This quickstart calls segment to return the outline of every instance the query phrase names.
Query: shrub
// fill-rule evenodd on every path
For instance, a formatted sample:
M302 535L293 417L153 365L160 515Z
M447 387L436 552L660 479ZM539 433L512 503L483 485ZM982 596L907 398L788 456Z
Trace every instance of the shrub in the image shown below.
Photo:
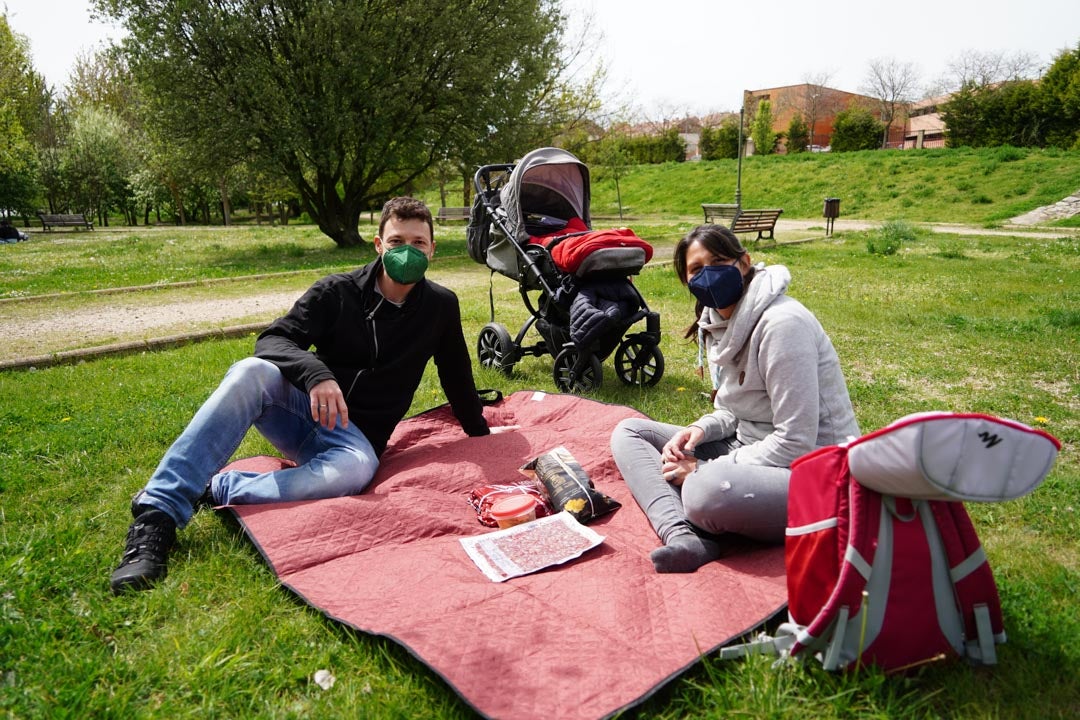
M809 142L809 129L804 120L801 114L797 112L793 116L790 122L787 132L787 137L786 150L788 154L804 152Z
M1022 149L1009 145L1003 145L996 151L995 156L997 160L1003 163L1018 161L1025 158L1026 154Z
M774 152L778 134L772 131L773 118L770 100L760 100L754 117L750 124L750 130L754 145L754 152L758 155L767 155Z
M734 118L726 118L719 127L706 127L702 129L699 145L702 160L734 159L738 158L739 142L739 121Z
M883 126L867 109L856 106L852 106L838 113L834 122L834 129L831 141L831 149L836 152L878 149L880 145L880 139L883 132Z
M881 227L869 233L867 239L867 251L872 254L889 255L895 254L904 242L911 243L917 238L917 232L913 226L902 220L893 220L883 223Z

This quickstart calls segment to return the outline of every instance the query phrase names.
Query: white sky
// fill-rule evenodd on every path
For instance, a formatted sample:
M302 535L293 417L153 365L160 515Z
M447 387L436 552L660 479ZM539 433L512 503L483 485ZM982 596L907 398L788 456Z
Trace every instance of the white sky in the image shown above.
M949 61L965 50L1032 53L1045 67L1061 49L1075 49L1080 41L1080 0L942 0L904 5L856 0L741 2L734 0L674 0L666 4L650 0L562 0L572 20L592 14L591 30L602 36L594 56L604 59L609 68L608 97L632 104L643 117L657 119L689 113L738 110L743 90L797 84L810 74L832 73L831 87L857 93L872 58L891 58L916 65L925 84L942 75ZM1 0L13 30L29 38L35 68L59 91L63 89L77 53L93 50L108 39L120 37L120 30L90 20L90 0Z
M890 58L915 64L925 85L945 73L948 62L964 50L1029 52L1047 67L1060 49L1075 49L1080 41L1080 0L939 0L935 2L897 3L850 0L748 2L732 0L563 0L564 7L573 12L590 12L604 37L598 55L609 64L609 89L635 104L649 120L681 115L660 110L682 109L695 114L739 109L743 91L803 83L805 76L831 72L830 87L857 93L871 59Z
M34 67L57 92L62 92L76 57L80 53L93 52L110 38L119 38L122 34L118 29L90 20L90 0L0 0L0 9L6 7L8 23L12 30L28 39Z

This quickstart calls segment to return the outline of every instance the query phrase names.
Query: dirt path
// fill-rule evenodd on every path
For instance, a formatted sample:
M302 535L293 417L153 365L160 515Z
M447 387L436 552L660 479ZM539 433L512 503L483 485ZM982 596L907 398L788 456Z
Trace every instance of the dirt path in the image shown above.
M263 320L267 322L287 311L298 295L295 289L227 299L206 298L160 302L161 298L147 293L131 293L76 308L61 308L40 305L0 308L0 334L10 339L0 351L0 360L11 360L112 343L191 333Z
M158 288L108 295L80 295L0 303L0 336L8 340L0 345L0 367L16 367L54 362L57 355L78 351L92 356L92 349L106 346L122 350L133 344L154 342L159 339L182 339L210 335L221 336L223 329L251 332L253 327L264 326L285 312L310 284L310 277L279 278L271 277L260 284L228 283L171 290ZM1044 238L1076 233L1074 229L1049 230L991 229L954 225L937 224L930 227L936 232L964 234L1026 236ZM469 270L432 271L433 279L454 289L488 284L488 273ZM822 220L789 220L778 223L777 231L821 228ZM840 219L836 221L835 231L869 229L878 223ZM667 260L668 253L658 253L654 262Z
M0 345L0 368L51 365L58 355L90 356L94 347L121 350L150 345L162 338L173 340L230 334L246 334L284 314L311 283L308 277L292 278L285 282L271 277L258 284L242 283L172 289L157 288L110 294L83 294L0 303L0 336L8 340ZM456 271L431 272L436 281L455 289L488 283L487 273Z

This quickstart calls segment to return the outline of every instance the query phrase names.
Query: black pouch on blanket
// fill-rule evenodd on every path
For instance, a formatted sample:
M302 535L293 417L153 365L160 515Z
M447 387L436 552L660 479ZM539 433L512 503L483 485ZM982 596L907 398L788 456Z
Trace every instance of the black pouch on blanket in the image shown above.
M539 481L545 489L554 512L567 511L583 524L617 509L622 504L595 489L590 478L566 447L559 446L539 456L520 468L522 473Z

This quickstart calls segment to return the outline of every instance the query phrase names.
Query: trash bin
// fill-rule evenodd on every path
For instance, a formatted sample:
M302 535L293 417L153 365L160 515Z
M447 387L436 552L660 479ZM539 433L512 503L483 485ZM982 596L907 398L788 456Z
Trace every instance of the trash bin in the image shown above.
M840 198L828 197L824 199L823 215L826 220L826 235L831 236L833 229L835 218L839 216Z

